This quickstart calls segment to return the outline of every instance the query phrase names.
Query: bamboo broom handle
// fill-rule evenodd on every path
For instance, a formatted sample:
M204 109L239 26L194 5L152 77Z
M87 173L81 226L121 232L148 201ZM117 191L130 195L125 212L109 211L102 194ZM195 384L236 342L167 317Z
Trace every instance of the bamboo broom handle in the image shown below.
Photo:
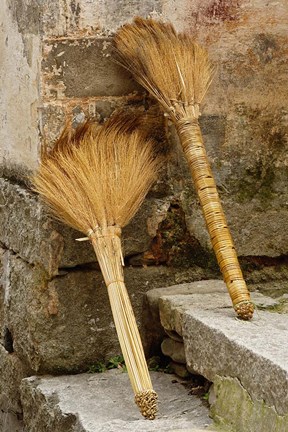
M153 388L145 357L139 332L127 290L124 281L122 258L121 242L120 238L121 232L121 228L112 226L105 229L98 229L90 235L91 241L94 249L107 287L112 313L120 345L135 396L135 401L139 408L143 416L149 419L154 419L157 412L157 395Z
M205 149L199 124L196 118L186 118L178 120L176 126L185 155L189 165L195 186L201 205L207 227L215 254L235 310L239 317L243 319L251 319L253 315L254 307L250 299L250 295L243 277L233 242L222 207Z
M112 312L119 341L129 376L132 377L131 382L135 395L135 401L140 410L141 414L145 417L152 420L155 418L157 411L157 395L153 388L146 361L138 328L127 291L124 282L119 282L111 283L108 287L108 293Z

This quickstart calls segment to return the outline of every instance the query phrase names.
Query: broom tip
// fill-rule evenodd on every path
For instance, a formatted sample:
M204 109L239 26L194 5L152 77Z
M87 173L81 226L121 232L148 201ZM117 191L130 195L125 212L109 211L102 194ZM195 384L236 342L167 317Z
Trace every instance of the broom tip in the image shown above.
M154 420L158 411L157 400L158 402L158 396L156 392L152 389L148 389L150 390L145 390L136 394L135 397L135 401L142 415L146 418L150 420Z
M253 316L254 310L254 304L250 301L243 301L233 306L239 318L243 320L251 320Z

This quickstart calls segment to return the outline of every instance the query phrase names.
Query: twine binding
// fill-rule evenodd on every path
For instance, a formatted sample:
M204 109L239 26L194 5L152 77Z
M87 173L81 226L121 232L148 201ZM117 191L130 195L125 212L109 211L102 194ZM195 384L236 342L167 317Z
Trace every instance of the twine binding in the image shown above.
M212 244L224 281L226 284L235 310L239 317L246 320L252 318L254 309L254 305L250 300L250 295L243 277L233 242L222 207L213 175L203 143L200 127L197 118L187 117L176 121L176 127L179 134L184 153L189 164L192 176L201 205Z
M141 392L140 392L135 395L135 402L139 408L140 411L143 416L148 419L151 420L155 419L156 415L158 411L157 402L158 398L157 393L153 390L145 390Z

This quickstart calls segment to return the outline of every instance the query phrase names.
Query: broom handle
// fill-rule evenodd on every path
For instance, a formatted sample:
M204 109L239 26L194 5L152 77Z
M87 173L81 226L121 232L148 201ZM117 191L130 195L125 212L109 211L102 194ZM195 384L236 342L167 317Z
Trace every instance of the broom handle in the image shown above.
M154 419L157 411L157 395L153 389L151 380L147 365L141 340L135 317L126 287L124 283L121 243L120 236L121 230L114 226L96 232L90 235L91 240L107 287L112 313L120 345L135 396L135 401L141 411L142 415L150 419Z
M144 417L151 419L155 418L157 410L157 395L153 389L152 383L148 369L140 336L136 321L125 284L119 281L108 285L108 293L112 312L116 329L122 352L135 396L135 401Z
M179 134L182 147L189 165L195 186L201 205L207 227L218 263L228 290L235 310L240 317L244 319L248 319L252 318L254 307L250 299L250 295L243 277L233 242L222 207L205 149L199 124L197 119L183 119L177 122L176 127Z

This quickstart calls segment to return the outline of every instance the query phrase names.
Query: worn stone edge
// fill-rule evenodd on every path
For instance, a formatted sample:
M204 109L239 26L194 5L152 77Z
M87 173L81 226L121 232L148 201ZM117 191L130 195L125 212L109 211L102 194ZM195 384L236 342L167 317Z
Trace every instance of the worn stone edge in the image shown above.
M274 408L266 404L264 400L260 400L253 397L253 399L237 378L227 377L216 375L213 382L209 397L209 401L211 405L211 415L216 424L223 427L228 427L228 430L245 432L253 430L254 432L263 431L284 432L288 430L288 413L285 415L279 415Z

